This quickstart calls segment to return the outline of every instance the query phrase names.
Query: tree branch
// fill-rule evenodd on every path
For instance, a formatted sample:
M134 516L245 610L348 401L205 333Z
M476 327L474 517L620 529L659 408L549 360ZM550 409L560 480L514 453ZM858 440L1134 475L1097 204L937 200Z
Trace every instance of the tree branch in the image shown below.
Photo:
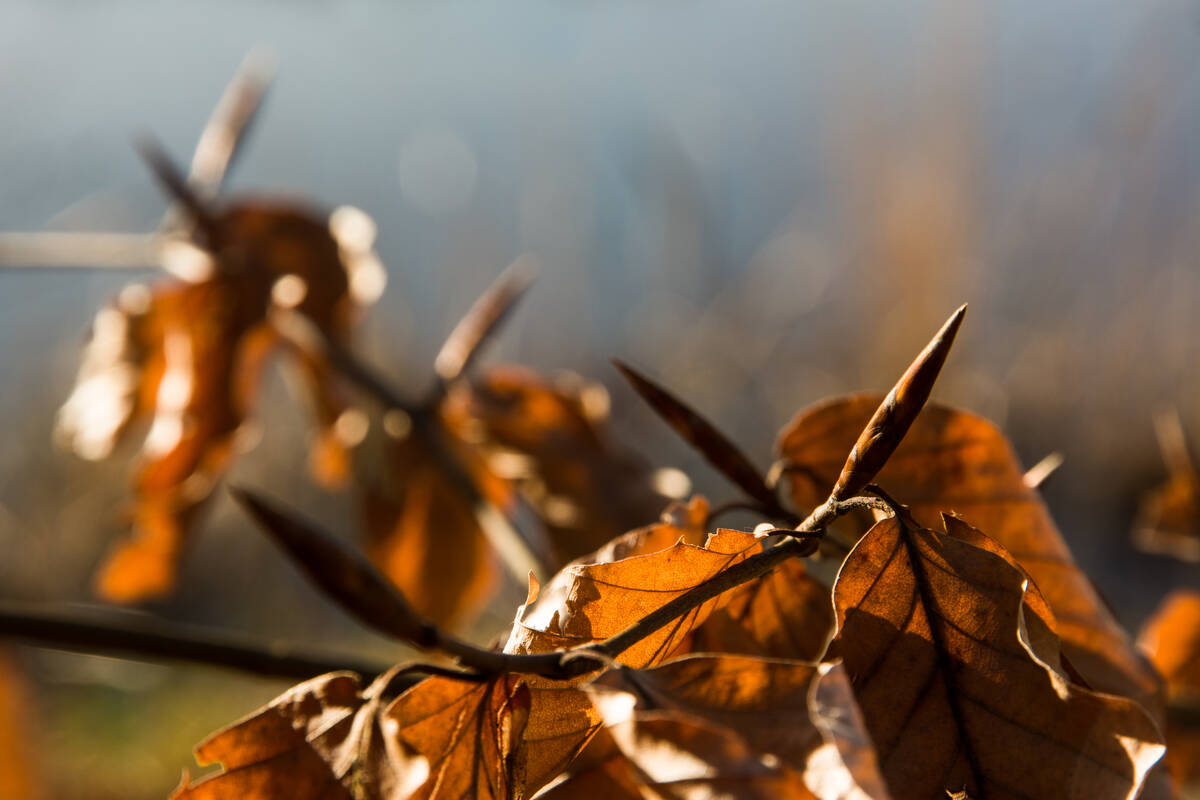
M369 680L386 669L386 665L362 661L355 656L305 650L294 645L278 642L260 645L246 636L207 628L127 615L57 612L5 603L0 605L0 637L15 639L38 646L93 655L115 655L150 661L181 661L233 669L269 677L305 679L336 670L352 670Z

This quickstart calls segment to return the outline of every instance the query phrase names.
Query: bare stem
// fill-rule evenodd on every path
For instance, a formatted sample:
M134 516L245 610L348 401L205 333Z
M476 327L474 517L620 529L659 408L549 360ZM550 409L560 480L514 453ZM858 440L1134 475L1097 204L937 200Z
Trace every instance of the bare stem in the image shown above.
M386 669L383 665L362 661L354 656L307 651L290 644L278 642L261 645L235 633L146 618L119 619L113 614L99 615L74 612L56 612L4 603L0 608L0 637L19 640L38 646L89 654L116 655L151 661L182 661L234 669L270 677L305 679L336 670L351 670L369 679Z

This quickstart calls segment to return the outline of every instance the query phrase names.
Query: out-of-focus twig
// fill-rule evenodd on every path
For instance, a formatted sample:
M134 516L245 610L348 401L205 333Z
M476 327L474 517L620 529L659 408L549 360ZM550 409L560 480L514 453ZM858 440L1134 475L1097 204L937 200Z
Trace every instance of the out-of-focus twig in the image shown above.
M179 661L223 667L271 677L303 679L338 670L351 670L369 679L386 669L386 665L362 661L356 656L316 652L283 642L262 642L234 633L128 614L57 611L12 604L0 604L0 637L22 641L38 646L88 654L112 655L150 661Z

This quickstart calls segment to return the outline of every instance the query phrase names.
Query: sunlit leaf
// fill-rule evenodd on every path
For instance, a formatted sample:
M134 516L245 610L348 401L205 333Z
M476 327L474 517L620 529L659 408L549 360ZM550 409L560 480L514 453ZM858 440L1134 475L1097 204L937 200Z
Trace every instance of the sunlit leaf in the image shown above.
M1060 661L1050 639L1032 640L1026 635L1025 596L1029 579L996 554L895 518L876 524L847 557L833 590L839 627L833 650L842 658L892 795L898 800L934 797L943 792L965 790L978 797L1135 798L1147 773L1165 751L1149 713L1132 701L1075 687L1055 665Z
M1167 762L1174 777L1181 784L1200 780L1200 592L1193 590L1178 590L1169 595L1143 627L1138 642L1167 681L1169 701L1181 710L1190 709L1191 713L1169 714L1165 728L1168 743Z
M1094 688L1135 698L1153 710L1161 705L1159 679L1143 658L1136 653L1128 637L1101 600L1088 577L1079 569L1040 497L1023 483L1023 472L1009 443L994 425L972 414L934 405L926 407L875 480L909 508L923 526L940 526L942 512L955 512L1007 550L1033 578L1054 614L1067 658ZM837 476L845 454L880 401L876 395L859 395L829 401L802 412L782 432L777 449L788 465L786 472L796 503L803 508L821 504Z
M529 690L517 676L502 676L482 683L469 683L438 677L426 679L397 698L385 712L386 721L396 726L396 736L408 749L423 756L428 763L428 777L411 797L415 800L456 800L470 798L481 800L500 800L511 797L524 784L525 754L524 736L530 708Z
M126 288L116 303L98 314L73 393L60 411L57 437L84 458L104 458L131 421L144 418L149 424L134 484L135 495L129 541L117 547L98 579L98 589L108 599L131 603L170 591L186 536L196 524L199 511L243 442L238 435L253 409L265 363L280 342L266 319L271 308L283 306L302 312L335 339L345 339L365 298L354 291L364 271L381 270L370 251L370 239L342 234L307 208L290 204L241 202L217 208L203 248L178 239L163 251L168 271L189 276L189 280ZM324 477L338 480L338 422L346 404L321 353L299 352L297 361L310 383L319 420L329 432L323 441Z
M196 759L202 764L221 763L223 771L190 784L186 779L172 796L173 800L386 800L404 796L427 775L426 765L390 743L379 716L382 689L388 684L386 675L362 693L357 677L350 673L332 673L297 685L255 713L209 737L196 748Z

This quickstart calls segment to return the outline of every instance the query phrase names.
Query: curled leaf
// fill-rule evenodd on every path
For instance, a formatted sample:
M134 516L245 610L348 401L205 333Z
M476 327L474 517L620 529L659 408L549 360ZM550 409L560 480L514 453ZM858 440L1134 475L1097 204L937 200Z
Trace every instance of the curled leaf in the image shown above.
M223 771L191 783L186 779L172 795L172 800L388 800L406 795L426 775L426 765L397 748L381 725L380 704L390 676L384 675L363 693L353 673L333 673L297 685L258 711L207 738L195 750L199 764L221 763Z
M695 654L643 670L625 669L609 671L596 682L599 691L621 690L637 700L639 708L682 715L734 733L759 756L769 754L801 771L809 755L819 744L819 735L808 719L808 690L816 671L815 665L802 662L741 656Z
M761 551L761 543L753 534L723 529L710 536L703 547L679 543L665 550L608 563L571 565L565 568L544 588L539 599L522 607L504 650L511 653L537 653L599 641L614 635L723 570ZM643 639L618 656L620 663L639 668L663 661L679 646L691 629L708 617L712 610L727 600L727 592L706 602Z

